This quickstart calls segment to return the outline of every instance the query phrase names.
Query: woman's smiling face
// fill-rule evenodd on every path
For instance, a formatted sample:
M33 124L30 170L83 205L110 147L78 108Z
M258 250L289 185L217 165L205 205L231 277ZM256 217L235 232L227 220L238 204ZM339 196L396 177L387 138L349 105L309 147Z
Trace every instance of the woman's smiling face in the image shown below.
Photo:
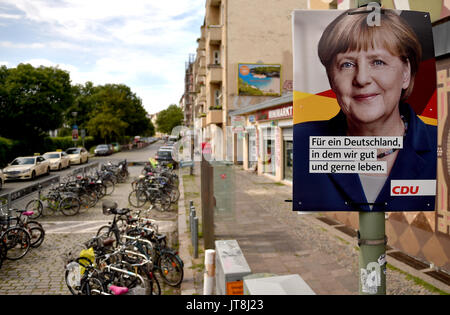
M402 90L407 88L411 79L411 74L409 61L404 62L398 57L393 55L385 49L374 47L366 50L345 52L337 55L330 74L330 81L332 89L336 93L338 102L348 121L357 124L367 124L384 121L391 116L398 107L402 92Z

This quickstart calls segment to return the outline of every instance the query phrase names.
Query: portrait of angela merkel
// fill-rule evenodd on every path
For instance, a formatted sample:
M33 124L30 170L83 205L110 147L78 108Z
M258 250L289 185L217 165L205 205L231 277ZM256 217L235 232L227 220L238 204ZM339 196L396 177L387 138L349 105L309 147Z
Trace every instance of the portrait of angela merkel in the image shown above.
M326 27L318 43L318 56L325 69L331 89L335 94L340 110L336 116L326 121L305 122L294 126L294 175L296 183L300 183L295 189L296 198L300 203L299 209L317 210L386 211L390 209L415 208L423 210L434 208L434 197L427 198L410 196L406 197L391 196L390 181L394 179L405 180L436 179L436 126L428 125L421 120L406 101L414 87L414 80L418 70L422 55L421 45L415 33L403 18L393 10L383 10L379 25L370 25L367 20L366 7L343 12ZM308 166L309 136L390 137L403 137L403 148L377 148L377 161L386 161L386 174L324 174L310 173Z

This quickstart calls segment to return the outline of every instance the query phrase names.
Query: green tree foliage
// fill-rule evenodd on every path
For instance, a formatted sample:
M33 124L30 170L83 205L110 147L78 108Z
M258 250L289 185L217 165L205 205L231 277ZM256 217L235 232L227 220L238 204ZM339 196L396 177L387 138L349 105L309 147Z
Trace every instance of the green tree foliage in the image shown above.
M72 125L78 125L79 130L86 129L87 136L95 136L97 141L120 141L137 135L148 136L154 135L155 129L142 105L142 100L135 95L128 86L121 84L108 84L101 86L96 86L89 81L84 84L71 85L69 73L56 67L47 67L41 66L36 68L28 64L21 64L14 68L0 67L0 136L18 141L18 145L13 146L27 149L21 154L28 154L41 151L49 143L48 131L58 129L62 131L64 135L71 135Z
M105 107L103 107L103 110L99 110L88 122L87 125L88 133L96 137L99 137L104 140L105 143L110 142L114 139L119 138L124 135L125 131L129 124L123 121L116 115Z
M172 103L168 108L164 110L159 113L156 122L158 131L166 134L170 134L173 128L177 126L182 125L184 116L182 109L176 105Z
M43 67L35 68L29 64L21 64L14 68L8 69L2 65L0 72L0 135L4 136L8 138L26 140L33 144L35 139L40 139L47 132L61 126L63 122L63 113L73 102L71 86L69 73L60 69L52 67Z
M75 123L80 130L86 128L87 123L91 117L91 113L95 108L96 103L94 95L95 95L98 88L96 88L92 82L89 81L84 84L86 85L77 84L72 87L72 92L74 100L70 107L65 110L64 116L66 124L70 130ZM72 115L76 112L76 116ZM71 134L71 131L68 132Z
M134 94L128 86L121 84L107 84L107 85L95 87L93 94L88 97L89 103L93 103L93 108L89 114L90 119L86 122L86 126L90 135L98 136L107 141L119 140L128 135L128 136L143 135L154 135L154 127L147 116L147 113L143 107L141 99Z

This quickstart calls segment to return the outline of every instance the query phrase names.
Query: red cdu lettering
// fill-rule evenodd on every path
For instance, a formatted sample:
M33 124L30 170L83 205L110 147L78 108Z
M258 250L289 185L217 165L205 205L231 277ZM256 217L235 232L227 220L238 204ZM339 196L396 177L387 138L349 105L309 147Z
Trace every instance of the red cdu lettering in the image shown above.
M396 195L414 195L418 193L419 191L419 186L396 186L392 188L392 193Z
M394 186L392 190L393 194L398 194L396 195L400 194L400 190L399 192L400 186Z
M419 190L419 186L411 186L410 189L410 194L417 194Z

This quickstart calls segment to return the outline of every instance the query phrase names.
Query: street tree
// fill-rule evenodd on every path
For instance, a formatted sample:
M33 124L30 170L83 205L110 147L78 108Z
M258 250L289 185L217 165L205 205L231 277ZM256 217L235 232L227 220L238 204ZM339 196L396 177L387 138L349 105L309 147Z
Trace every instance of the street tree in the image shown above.
M112 112L106 109L104 110L97 111L95 115L87 122L86 126L89 134L95 137L103 139L105 143L111 142L114 139L121 138L119 137L123 136L125 131L129 124L123 121Z
M45 137L48 131L59 128L63 122L63 114L66 109L71 106L73 101L70 77L69 73L56 67L47 67L41 66L36 68L29 64L20 64L15 68L7 68L3 65L0 70L0 135L8 138L21 140L36 145Z
M171 134L172 130L174 127L182 125L184 116L182 109L176 105L172 103L167 109L163 110L159 113L156 121L157 129L160 133Z

